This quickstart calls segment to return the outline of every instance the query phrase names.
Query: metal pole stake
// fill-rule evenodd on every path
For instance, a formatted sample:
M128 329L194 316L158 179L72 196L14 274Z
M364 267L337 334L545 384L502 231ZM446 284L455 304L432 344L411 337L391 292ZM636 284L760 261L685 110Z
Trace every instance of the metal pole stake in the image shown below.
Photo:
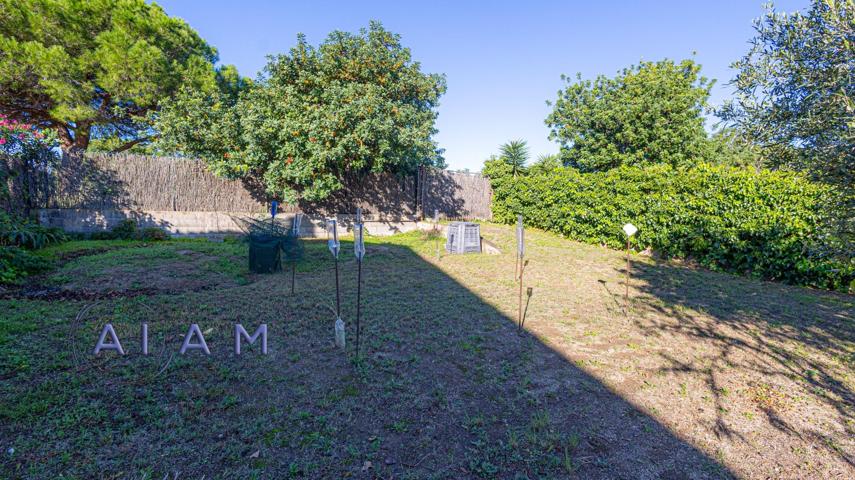
M361 326L360 328L361 306L361 282L362 260L358 258L357 263L358 267L357 284L356 326L356 355L357 361L359 358L359 350L360 334Z
M523 280L524 270L527 262L520 262L519 276L518 281L519 279L518 310L518 331L521 332L523 324L523 304L522 300L523 294Z
M291 289L291 295L294 295L295 291L295 284L296 264L296 260L294 260L292 264Z
M335 271L336 293L336 312L337 318L341 318L340 311L340 298L339 277L338 258L336 255L335 260Z

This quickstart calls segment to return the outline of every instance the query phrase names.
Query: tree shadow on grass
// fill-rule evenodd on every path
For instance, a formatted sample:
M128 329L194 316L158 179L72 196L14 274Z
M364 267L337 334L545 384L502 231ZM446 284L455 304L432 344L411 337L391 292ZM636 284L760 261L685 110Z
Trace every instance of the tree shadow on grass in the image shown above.
M688 360L667 352L660 353L664 363L662 371L694 373L703 377L715 401L717 416L714 429L717 435L751 443L727 416L726 404L735 402L723 379L734 379L734 371L749 381L740 395L746 403L761 412L768 426L789 438L817 446L855 468L855 456L839 446L855 435L855 393L850 379L855 360L855 298L842 294L815 291L797 287L676 266L664 262L634 264L632 286L641 292L633 301L636 325L648 335L673 335L698 349Z
M11 477L71 475L90 477L161 478L178 474L183 478L229 478L301 476L311 478L728 478L734 475L725 467L679 437L528 332L518 333L514 320L483 299L418 253L418 246L373 245L364 265L362 360L355 363L352 348L345 357L333 344L333 319L328 307L333 301L332 263L323 242L306 242L307 264L320 267L301 270L297 280L297 295L288 297L282 275L256 276L250 286L150 297L111 299L89 308L76 331L70 325L81 305L63 305L61 314L46 322L63 334L28 334L16 339L19 354L33 356L30 369L14 373L13 381L0 394L0 433L19 453L0 459L0 473ZM141 321L149 321L153 343L177 351L190 323L200 324L213 355L140 355L136 344ZM238 357L231 352L233 325L238 321L251 331L262 321L270 326L270 355L260 356L257 344ZM353 339L355 277L353 256L341 255L343 316L348 323L348 339ZM89 351L108 320L126 342L127 356L92 356ZM75 358L68 349L84 352L79 363L36 361L53 351ZM343 253L353 247L343 241ZM28 343L35 351L23 353Z

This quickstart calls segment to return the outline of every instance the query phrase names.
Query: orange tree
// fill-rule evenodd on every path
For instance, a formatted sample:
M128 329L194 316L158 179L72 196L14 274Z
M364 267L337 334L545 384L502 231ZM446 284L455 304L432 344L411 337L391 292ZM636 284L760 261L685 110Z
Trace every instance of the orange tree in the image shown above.
M207 93L188 89L167 104L158 123L163 148L203 158L215 173L231 178L253 177L262 181L269 194L289 202L301 198L311 201L320 200L343 187L343 179L371 172L411 172L421 165L441 166L443 161L433 137L439 97L445 92L445 80L442 75L422 73L419 63L413 60L409 49L402 46L399 36L386 30L376 21L357 33L334 31L318 47L310 46L302 35L290 52L272 57L259 81L241 91Z

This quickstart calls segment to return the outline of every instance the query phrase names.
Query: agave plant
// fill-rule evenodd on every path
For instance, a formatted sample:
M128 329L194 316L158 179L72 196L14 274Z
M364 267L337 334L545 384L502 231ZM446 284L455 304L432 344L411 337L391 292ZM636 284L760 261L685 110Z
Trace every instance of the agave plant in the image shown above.
M66 240L66 236L62 230L55 228L48 228L29 221L14 217L12 217L7 214L0 212L0 245L7 246L17 246L30 249L39 249L53 243L57 243Z

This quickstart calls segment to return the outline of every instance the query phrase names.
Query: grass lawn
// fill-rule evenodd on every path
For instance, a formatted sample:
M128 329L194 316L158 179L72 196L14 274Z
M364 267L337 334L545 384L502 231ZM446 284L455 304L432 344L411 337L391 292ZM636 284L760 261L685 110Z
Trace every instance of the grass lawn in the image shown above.
M481 234L503 249L501 255L436 256L435 242L419 232L371 240L364 264L362 362L345 355L333 345L334 284L331 258L323 242L307 242L307 258L297 272L297 295L289 296L290 274L249 275L244 244L181 240L145 244L137 242L71 242L45 251L60 265L54 272L0 293L0 478L208 479L217 478L854 478L855 473L855 297L735 277L635 256L629 306L624 307L624 258L621 253L564 240L550 234L528 231L527 286L533 287L523 334L517 332L512 228L485 224ZM342 307L352 348L356 273L351 244L342 246ZM269 355L262 355L257 344L233 354L233 324L238 321L251 333L261 322L269 325ZM91 354L100 331L106 322L114 324L128 355ZM190 323L199 323L213 355L177 354ZM140 322L149 322L151 355L140 355Z

